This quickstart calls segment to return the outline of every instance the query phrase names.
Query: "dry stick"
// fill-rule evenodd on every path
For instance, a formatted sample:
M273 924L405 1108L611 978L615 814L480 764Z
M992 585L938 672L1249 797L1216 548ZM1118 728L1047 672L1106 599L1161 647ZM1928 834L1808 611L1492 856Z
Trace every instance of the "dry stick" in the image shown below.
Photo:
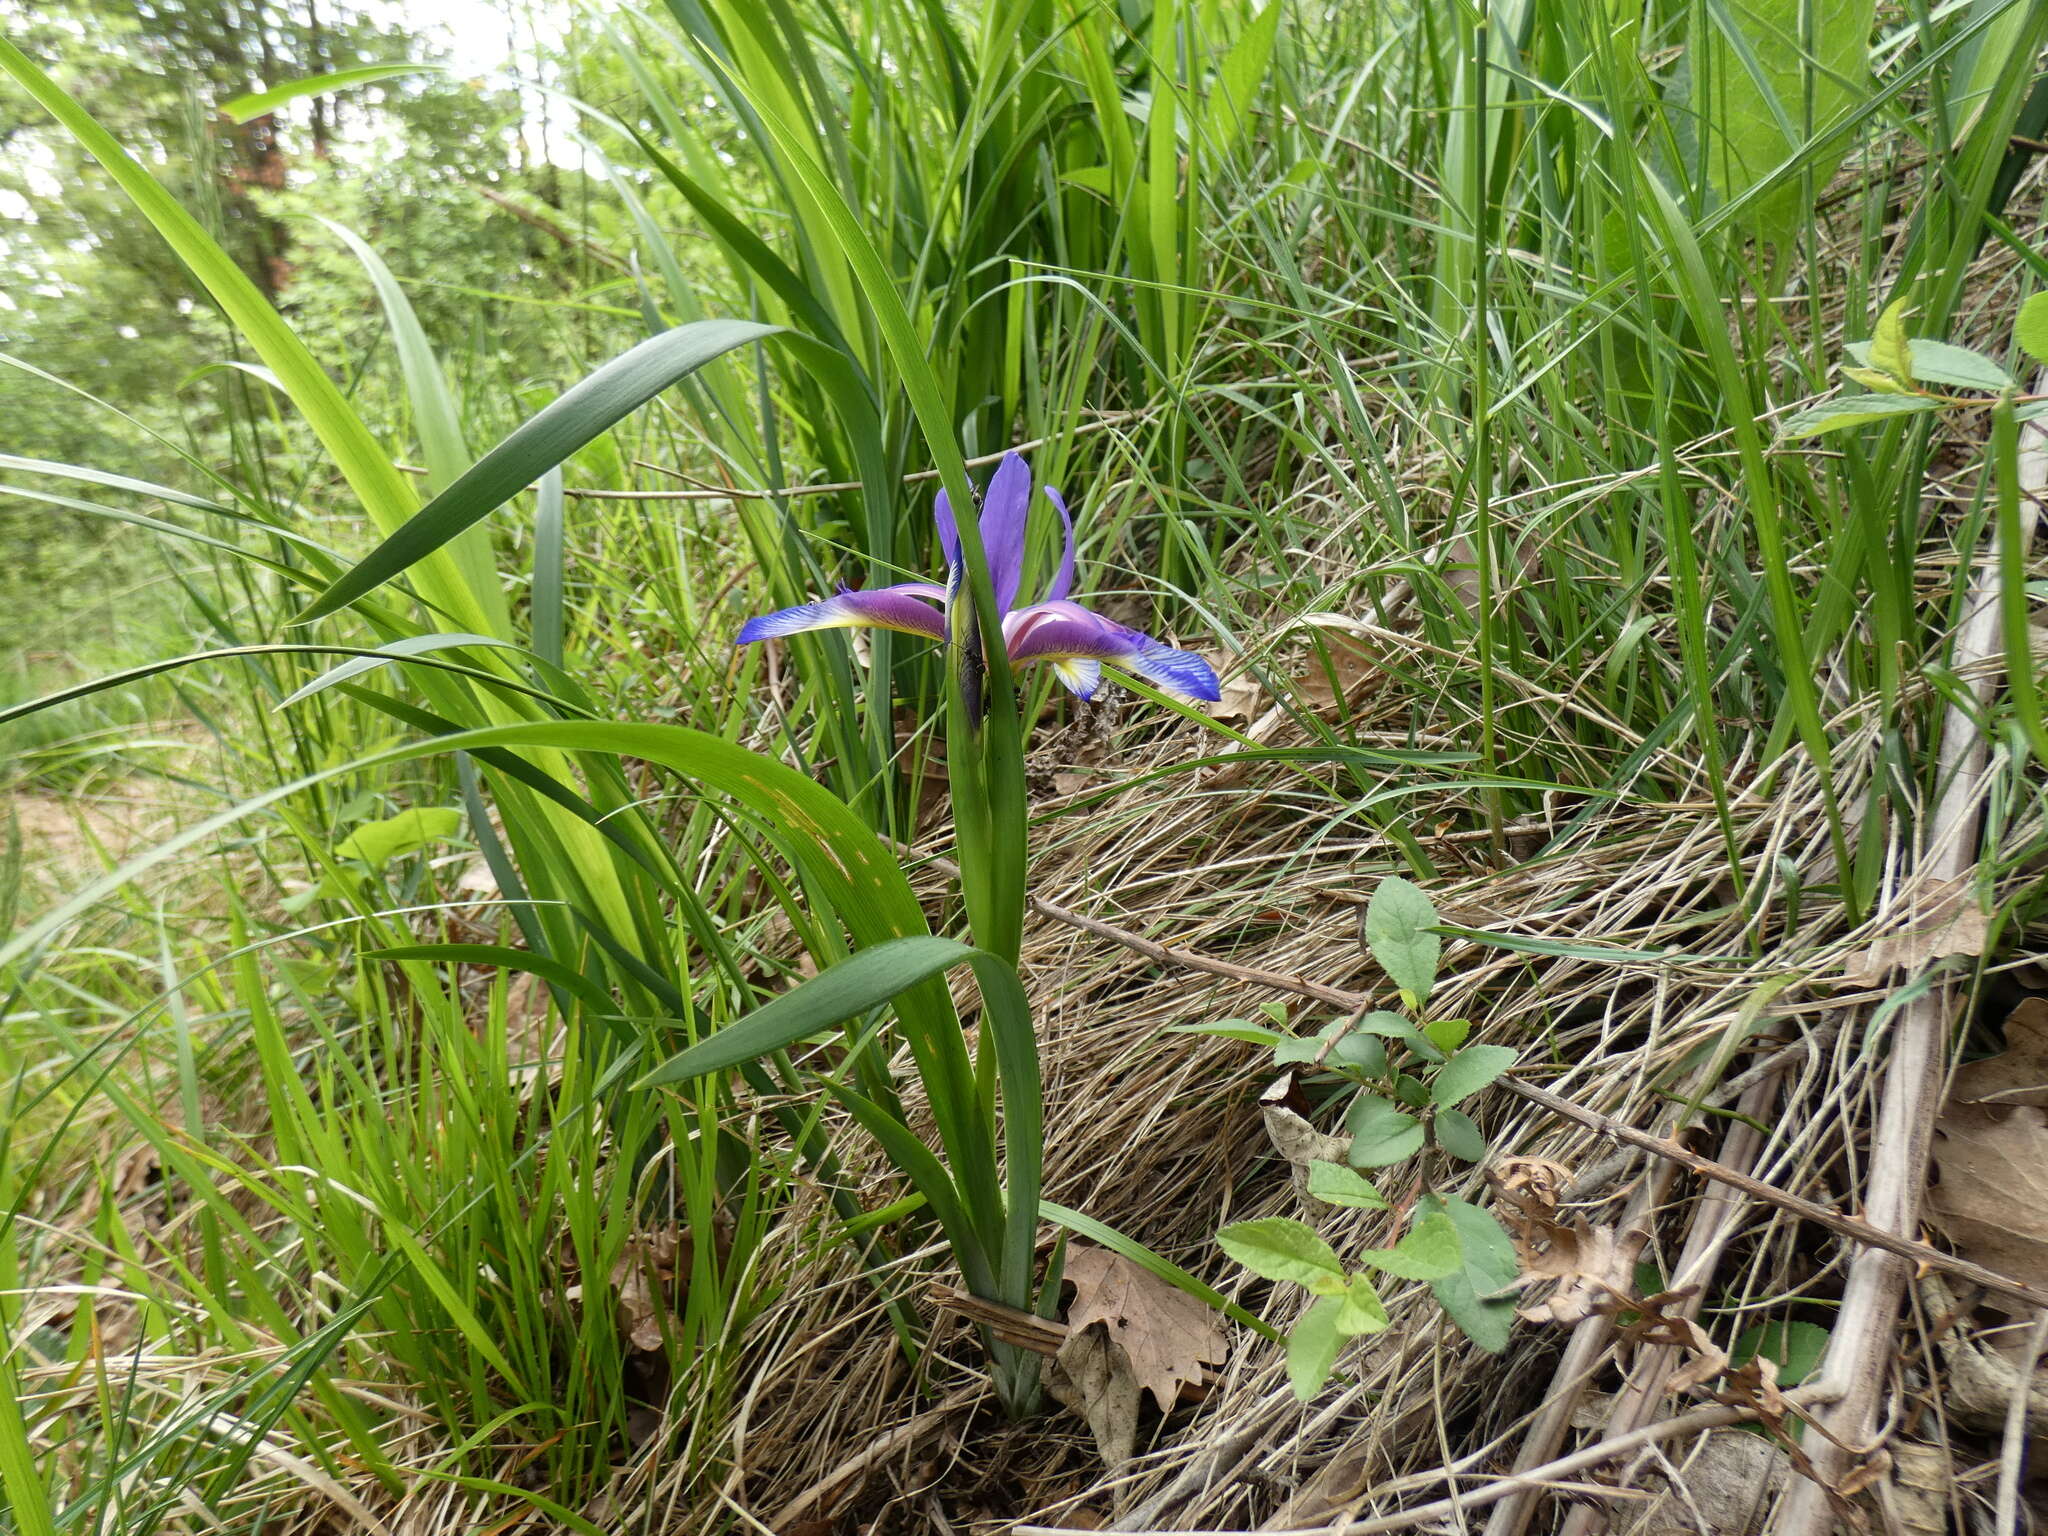
M1958 1001L1953 983L1943 980L1918 995L1902 1010L1885 1076L1878 1118L1868 1149L1865 1208L1877 1225L1898 1234L1915 1232L1946 1066L1948 1034ZM1895 1332L1908 1270L1889 1255L1892 1251L1859 1253L1852 1261L1820 1376L1840 1396L1818 1419L1821 1430L1812 1451L1816 1477L1836 1484L1873 1435L1896 1343ZM1972 684L1975 708L1951 705L1945 715L1938 765L1937 796L1927 843L1911 878L1916 885L1958 880L1976 863L1980 806L1986 788L1988 749L1977 720L1987 715L1997 679L1986 675ZM1967 677L2002 651L2000 609L2000 543L1996 523L1972 577L1967 611L1956 640L1951 669ZM1819 1481L1800 1479L1788 1490L1776 1523L1781 1536L1827 1536L1837 1518L1829 1494ZM2019 458L2021 549L2031 538L2036 498L2048 481L2048 448L2038 426L2028 425Z
M1703 1407L1677 1417L1651 1424L1630 1434L1590 1446L1526 1472L1503 1477L1469 1493L1381 1516L1298 1529L1293 1536L1378 1536L1457 1517L1458 1512L1487 1507L1518 1492L1554 1485L1557 1481L1658 1442L1758 1418L1752 1409L1716 1405ZM1256 1532L1239 1529L1154 1529L1131 1536L1261 1536ZM1013 1526L1013 1536L1066 1536L1061 1528L1030 1525ZM1784 1395L1787 1403L1798 1406L1814 1402L1814 1395L1802 1388Z
M1710 1186L1700 1203L1669 1285L1671 1289L1694 1288L1691 1296L1675 1310L1688 1319L1696 1319L1707 1283L1718 1266L1720 1255L1737 1230L1742 1213L1742 1198L1722 1187ZM1626 1433L1653 1419L1671 1372L1679 1364L1677 1347L1664 1345L1642 1350L1632 1363L1628 1383L1613 1401L1602 1439ZM1747 1170L1763 1148L1764 1136L1758 1127L1767 1117L1780 1089L1779 1080L1773 1076L1753 1084L1744 1094L1723 1144L1723 1160ZM1607 1511L1586 1503L1573 1510L1563 1526L1563 1536L1596 1536L1607 1527Z
M1821 1225L1854 1242L1956 1276L1987 1291L2035 1308L2048 1307L2048 1293L1870 1222L1837 1211L1689 1151L1683 1146L1595 1112L1535 1085L1509 1076L1493 1085L1611 1139L1675 1163L1699 1177L1722 1184L1801 1219ZM1043 916L1107 938L1160 963L1308 997L1352 1012L1372 1007L1372 997L1319 983L1301 976L1244 967L1168 946L1036 897L1026 897L1030 906ZM928 856L926 861L941 872L957 877L958 868L942 858Z
M2016 1532L2021 1529L2018 1519L2019 1493L2027 1443L2026 1424L2032 1380L2044 1347L2048 1347L2048 1309L2036 1314L2020 1356L2004 1421L1993 1529L1999 1532Z

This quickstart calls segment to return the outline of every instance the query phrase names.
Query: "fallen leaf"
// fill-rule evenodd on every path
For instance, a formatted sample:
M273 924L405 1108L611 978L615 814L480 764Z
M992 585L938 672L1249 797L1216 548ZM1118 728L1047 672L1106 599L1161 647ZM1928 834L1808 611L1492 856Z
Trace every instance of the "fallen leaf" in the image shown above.
M1963 1257L2032 1286L2048 1288L2048 1110L2029 1104L1989 1104L1952 1101L1936 1125L1933 1155L1939 1178L1928 1194L1928 1216ZM1986 1297L1984 1305L2007 1309L1999 1298Z
M692 1257L690 1240L677 1223L629 1238L611 1273L615 1313L620 1334L634 1350L649 1354L663 1350L664 1326L679 1287L679 1277L688 1273Z
M1299 699L1321 714L1337 710L1340 700L1348 705L1372 679L1382 674L1376 656L1364 637L1348 628L1350 621L1337 619L1335 615L1308 615L1305 621L1315 626L1321 649L1311 651L1294 686Z
M1557 1202L1568 1172L1562 1165L1528 1158L1506 1162L1489 1178L1501 1198L1500 1212L1514 1245L1521 1273L1516 1284L1524 1289L1550 1281L1558 1282L1543 1300L1517 1309L1519 1317L1532 1323L1572 1324L1633 1295L1634 1264L1649 1236L1640 1226L1623 1233L1576 1216L1560 1222Z
M1221 685L1219 700L1207 707L1207 713L1218 721L1248 723L1258 718L1266 707L1265 689L1251 673L1244 673Z
M1211 1307L1109 1250L1090 1246L1069 1246L1064 1274L1077 1291L1067 1316L1071 1336L1098 1324L1126 1358L1135 1381L1152 1395L1162 1412L1171 1412L1184 1384L1200 1384L1206 1363L1220 1363L1226 1356L1227 1345Z
M1894 970L1918 971L1949 955L1972 956L1981 955L1988 939L1989 917L1969 899L1972 881L1968 876L1924 887L1907 902L1898 927L1851 957L1844 968L1848 980L1871 984L1882 981Z
M1311 1198L1307 1182L1309 1169L1316 1161L1346 1165L1351 1142L1350 1136L1323 1133L1287 1102L1292 1082L1291 1072L1278 1081L1261 1096L1261 1113L1265 1129L1272 1146L1290 1166L1297 1194L1305 1199Z
M1961 1066L1955 1073L1951 1087L1951 1102L2048 1107L2048 999L2033 997L2023 1000L2004 1021L2005 1050L1997 1055Z
M1048 1391L1084 1416L1104 1465L1114 1472L1126 1464L1134 1453L1139 1412L1143 1390L1123 1349L1101 1328L1073 1329L1059 1350L1047 1377Z

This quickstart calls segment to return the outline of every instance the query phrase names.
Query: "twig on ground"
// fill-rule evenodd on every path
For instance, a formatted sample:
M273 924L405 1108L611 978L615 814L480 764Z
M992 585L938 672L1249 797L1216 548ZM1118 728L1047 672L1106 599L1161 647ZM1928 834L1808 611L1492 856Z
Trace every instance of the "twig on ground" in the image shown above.
M2019 1532L2019 1495L2027 1444L2026 1423L2034 1374L2044 1349L2048 1347L2048 1308L2036 1313L2025 1344L2015 1362L2017 1367L2003 1427L1993 1530L2001 1532Z

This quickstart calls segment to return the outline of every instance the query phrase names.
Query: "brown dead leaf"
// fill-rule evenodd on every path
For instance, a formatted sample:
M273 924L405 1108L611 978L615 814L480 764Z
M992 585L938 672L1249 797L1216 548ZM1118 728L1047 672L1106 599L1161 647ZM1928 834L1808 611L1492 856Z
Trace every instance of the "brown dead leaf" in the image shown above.
M1101 1327L1071 1330L1047 1373L1047 1390L1085 1417L1104 1465L1113 1471L1122 1467L1134 1454L1142 1390L1126 1353Z
M1227 1345L1211 1308L1108 1249L1070 1244L1064 1274L1077 1293L1066 1317L1072 1336L1098 1324L1128 1360L1135 1383L1151 1393L1162 1412L1171 1412L1184 1384L1200 1384L1206 1363L1220 1363L1226 1356Z
M1207 714L1221 722L1247 724L1258 718L1267 706L1265 690L1254 675L1246 671L1221 685L1219 700L1207 707Z
M2031 1104L1984 1104L1952 1101L1936 1125L1933 1155L1940 1179L1929 1192L1928 1216L1964 1257L2031 1286L2048 1287L2048 1110ZM2005 1309L1999 1299L1987 1297L1984 1304Z
M1592 1224L1580 1216L1559 1222L1557 1198L1568 1172L1561 1165L1519 1158L1506 1163L1491 1176L1522 1273L1517 1283L1524 1288L1555 1280L1556 1285L1543 1300L1518 1309L1518 1316L1532 1323L1572 1324L1633 1295L1634 1264L1648 1238L1647 1232L1638 1227L1623 1233L1612 1227Z
M1964 1065L1956 1071L1950 1090L1953 1102L2048 1107L2048 999L2032 997L2023 1000L2004 1021L2005 1050L1997 1055Z
M611 1274L615 1313L619 1332L633 1350L655 1354L663 1349L664 1327L692 1261L691 1240L677 1223L629 1238Z
M1949 955L1974 956L1982 954L1988 938L1989 918L1970 898L1971 877L1963 877L1929 885L1910 899L1894 931L1876 940L1869 948L1852 955L1844 969L1848 980L1871 985L1882 981L1894 970L1918 971Z
M1290 1166L1297 1194L1309 1199L1307 1180L1309 1168L1315 1162L1324 1161L1347 1165L1350 1138L1322 1132L1289 1103L1293 1081L1291 1072L1278 1080L1261 1096L1260 1105L1264 1127L1274 1148Z
M1345 627L1346 621L1336 620L1334 616L1309 615L1306 620L1315 627L1321 650L1311 650L1294 685L1298 698L1318 713L1336 712L1340 699L1349 705L1381 671L1376 655L1365 638ZM1318 619L1336 621L1318 623Z

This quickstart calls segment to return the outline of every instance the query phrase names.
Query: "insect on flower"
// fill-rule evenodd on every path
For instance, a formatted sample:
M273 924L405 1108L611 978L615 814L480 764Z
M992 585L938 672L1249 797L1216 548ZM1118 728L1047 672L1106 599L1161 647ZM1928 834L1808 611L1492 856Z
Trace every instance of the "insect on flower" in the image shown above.
M1013 608L1020 584L1033 494L1031 473L1015 452L1005 454L985 493L979 525L1008 656L1014 666L1040 660L1051 664L1063 685L1083 699L1094 697L1106 661L1160 687L1211 702L1221 697L1217 677L1206 660L1109 620L1067 599L1076 572L1073 524L1062 497L1050 487L1040 488L1062 521L1064 540L1061 562L1041 602ZM884 628L944 640L947 604L967 600L958 533L948 497L941 491L934 506L938 532L948 569L947 585L913 582L866 590L843 590L829 599L788 608L747 621L737 637L738 645L836 626Z

